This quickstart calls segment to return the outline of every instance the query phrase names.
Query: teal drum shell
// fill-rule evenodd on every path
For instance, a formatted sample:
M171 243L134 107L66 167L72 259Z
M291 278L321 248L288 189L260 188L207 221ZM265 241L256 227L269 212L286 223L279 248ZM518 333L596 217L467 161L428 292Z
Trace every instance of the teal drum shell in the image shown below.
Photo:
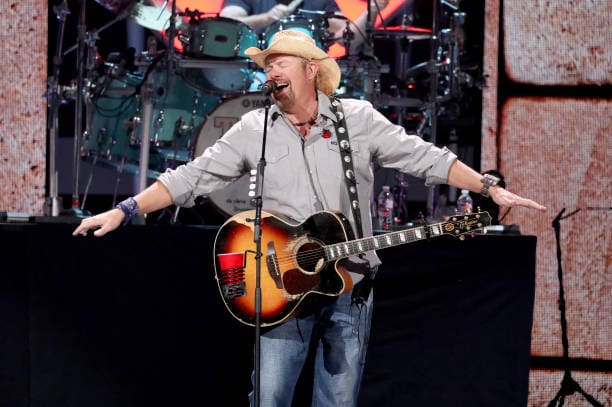
M326 51L324 44L324 34L325 30L323 24L314 19L308 18L301 15L290 15L274 23L264 32L263 37L264 46L268 46L270 43L273 36L278 32L282 30L292 29L306 34L313 38L318 47Z
M185 45L183 53L190 63L188 67L181 68L180 74L191 86L199 88L210 94L223 97L231 97L242 94L252 88L255 75L255 67L249 61L245 53L246 49L253 46L260 46L259 35L247 25L238 21L221 17L203 18L190 22L187 36L184 40Z
M187 44L185 47L185 55L192 58L219 58L223 59L246 58L245 50L252 46L258 46L259 42L258 36L252 28L242 22L222 17L197 19L189 24L189 31Z
M145 80L141 75L128 74L123 78L111 79L101 79L101 83L109 83L88 105L86 138L82 154L85 158L95 159L97 164L119 168L123 168L127 171L140 163L142 139L146 136L149 140L149 169L155 171L163 171L188 161L192 158L198 131L202 125L208 113L219 104L221 99L189 84L179 75L160 68L149 73L152 90L152 111L149 120L149 134L143 135L144 123L142 98L139 91Z

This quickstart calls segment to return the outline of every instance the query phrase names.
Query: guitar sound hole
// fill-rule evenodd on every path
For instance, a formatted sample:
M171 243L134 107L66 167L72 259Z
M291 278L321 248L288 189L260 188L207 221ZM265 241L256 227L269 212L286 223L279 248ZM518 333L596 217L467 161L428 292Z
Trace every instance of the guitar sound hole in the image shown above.
M310 273L314 273L319 271L323 267L325 258L324 257L324 252L320 245L315 243L309 242L311 243L306 243L299 247L296 257L298 266L305 272Z

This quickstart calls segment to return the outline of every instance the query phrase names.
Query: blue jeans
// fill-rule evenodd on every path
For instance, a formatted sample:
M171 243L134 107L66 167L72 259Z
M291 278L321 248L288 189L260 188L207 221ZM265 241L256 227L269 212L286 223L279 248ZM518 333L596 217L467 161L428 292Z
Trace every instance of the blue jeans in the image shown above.
M303 317L293 318L261 335L260 340L260 407L290 407L297 382L308 355L312 339L315 351L312 403L312 407L336 407L357 405L371 325L373 293L371 291L368 300L359 305L351 303L351 293L338 296L336 301L319 308L314 314ZM254 395L253 390L249 395L250 404L254 407Z

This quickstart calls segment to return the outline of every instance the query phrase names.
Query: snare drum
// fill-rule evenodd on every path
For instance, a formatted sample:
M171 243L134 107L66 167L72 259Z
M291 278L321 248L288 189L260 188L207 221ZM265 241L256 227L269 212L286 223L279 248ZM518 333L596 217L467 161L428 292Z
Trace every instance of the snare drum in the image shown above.
M324 35L325 29L322 23L318 22L315 20L307 18L301 15L291 15L279 20L266 29L263 35L266 46L270 44L272 38L277 32L282 30L291 29L305 33L314 39L317 46L325 51L326 49L323 44L324 40Z
M240 120L241 116L251 110L264 107L267 98L263 96L258 92L253 92L240 96L225 100L212 111L206 119L198 134L195 147L194 156L198 156L202 154L205 149L210 146L218 139L233 125ZM246 210L253 209L248 195L249 187L249 174L246 174L223 189L214 192L208 197L212 204L219 210L226 215L230 216Z

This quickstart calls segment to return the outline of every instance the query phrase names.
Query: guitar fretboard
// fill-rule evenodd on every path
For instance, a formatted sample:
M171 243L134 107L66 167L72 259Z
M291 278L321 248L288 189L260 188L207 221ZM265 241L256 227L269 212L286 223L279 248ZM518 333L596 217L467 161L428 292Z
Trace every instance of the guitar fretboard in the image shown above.
M345 242L324 246L325 251L328 261L334 260L342 258L372 250L382 249L403 244L425 239L429 237L433 237L443 235L440 223L431 225L413 228L384 234L352 241Z

